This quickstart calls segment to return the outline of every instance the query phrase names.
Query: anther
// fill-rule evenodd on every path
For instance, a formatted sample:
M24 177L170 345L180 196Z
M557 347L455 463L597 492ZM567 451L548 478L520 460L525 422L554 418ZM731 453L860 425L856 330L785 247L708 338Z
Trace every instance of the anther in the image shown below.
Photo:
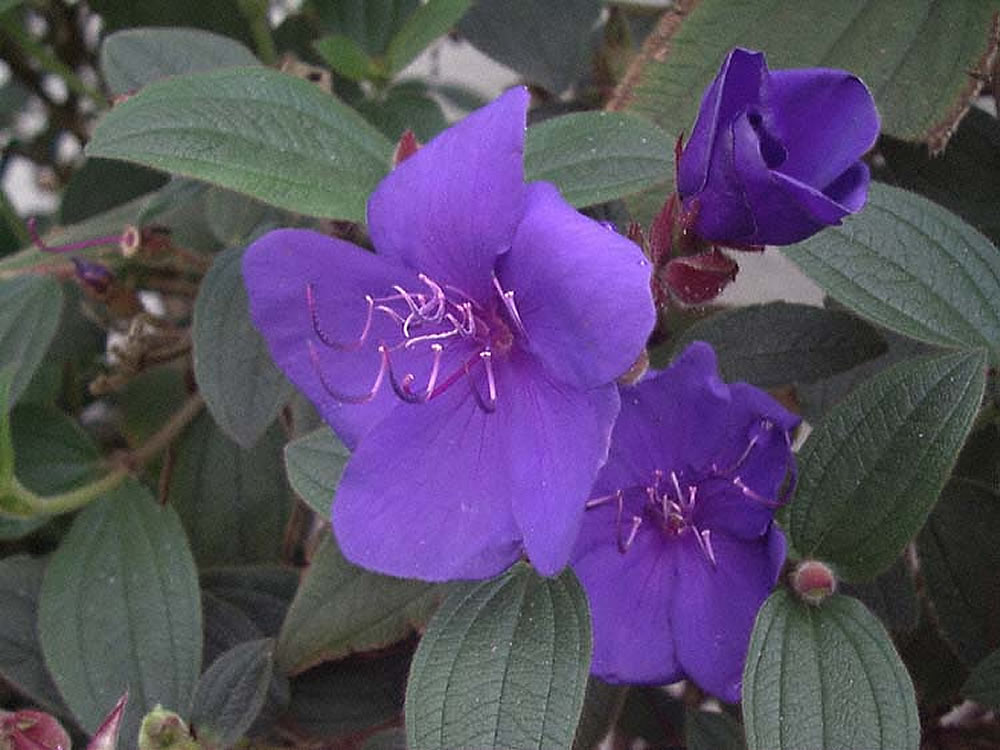
M745 484L741 477L737 476L732 479L732 484L739 488L744 496L751 498L751 499L764 505L769 508L776 508L781 507L782 503L765 497Z
M313 283L309 282L306 286L306 292L307 304L314 333L321 342L329 348L342 351L356 351L361 348L367 339L372 325L374 305L374 299L369 295L364 296L367 306L366 320L360 336L353 342L349 344L345 344L335 341L326 334L321 326L318 315Z
M478 359L483 363L487 381L487 399L483 398L475 384L470 371L470 365L474 360L468 361L463 365L466 375L468 375L473 394L478 406L486 413L492 413L495 411L497 402L497 393L495 379L492 364L492 352L487 349L478 353Z
M505 291L502 287L496 275L493 275L492 281L501 299L513 322L521 335L527 338L527 332L514 301L514 290L509 290Z
M710 529L699 531L693 527L692 528L695 532L695 537L702 551L711 563L713 567L717 566L716 558L711 544L710 535Z
M391 384L394 391L401 399L409 403L423 403L430 399L433 394L439 372L443 349L442 345L434 343L430 346L433 353L433 361L427 385L422 393L414 393L411 388L416 376L408 372L401 381L397 381L393 371L387 350L383 347Z
M372 400L380 389L386 373L389 367L388 349L383 345L378 346L378 350L381 357L380 366L375 380L371 388L367 393L355 396L341 393L331 386L324 375L315 346L312 341L308 339L307 344L311 363L319 379L322 386L329 396L335 400L346 403L355 404L363 404Z
M643 520L640 516L633 515L631 519L631 526L627 537L623 541L620 534L622 525L618 525L619 530L618 545L619 551L623 554L629 550L633 543Z
M585 507L587 510L598 507L612 501L617 501L619 508L622 506L623 500L623 490L619 490L614 493L596 498L592 498L585 503Z

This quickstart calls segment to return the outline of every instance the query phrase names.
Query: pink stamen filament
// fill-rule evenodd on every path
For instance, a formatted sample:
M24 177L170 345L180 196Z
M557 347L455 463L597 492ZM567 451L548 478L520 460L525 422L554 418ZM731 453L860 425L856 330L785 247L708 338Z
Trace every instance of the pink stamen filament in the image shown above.
M118 246L121 241L121 235L111 235L54 246L50 246L45 243L37 230L37 222L34 216L26 220L26 227L33 244L40 250L51 253L68 253L91 248L105 246Z

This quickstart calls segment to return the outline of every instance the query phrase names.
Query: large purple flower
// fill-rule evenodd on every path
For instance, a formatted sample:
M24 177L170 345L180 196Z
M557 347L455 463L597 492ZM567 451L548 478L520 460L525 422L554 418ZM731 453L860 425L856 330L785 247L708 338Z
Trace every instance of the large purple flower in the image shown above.
M732 245L790 244L799 241L861 209L866 200L870 171L859 159L876 142L880 122L871 94L860 79L842 70L816 68L769 71L763 54L738 48L731 51L704 97L692 134L678 162L677 189L697 234L706 240Z
M333 528L344 555L357 564L393 575L434 580L489 577L503 570L525 551L536 569L552 575L567 564L591 485L606 457L619 399L614 380L636 360L654 323L648 265L636 245L575 211L549 183L524 184L522 160L528 93L518 87L437 137L399 165L377 188L368 202L368 223L376 254L307 230L279 230L264 236L249 247L242 263L253 318L280 367L307 395L353 452L342 478L333 508Z
M741 673L755 614L775 583L787 550L782 532L773 523L773 515L795 483L790 433L800 420L763 392L742 382L727 386L718 378L714 351L706 344L695 342L664 372L651 372L635 386L622 388L622 409L614 429L609 459L599 474L573 555L573 567L587 592L593 619L594 645L592 673L609 682L661 684L688 677L713 694L731 703L739 699Z

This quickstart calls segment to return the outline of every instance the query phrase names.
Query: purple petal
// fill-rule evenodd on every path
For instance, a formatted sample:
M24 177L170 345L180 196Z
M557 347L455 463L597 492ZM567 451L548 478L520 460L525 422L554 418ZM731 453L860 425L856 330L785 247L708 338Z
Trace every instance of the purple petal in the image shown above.
M671 625L677 656L684 672L705 690L728 702L738 702L741 691L741 677L752 628L757 612L773 587L785 557L785 541L780 530L773 525L766 535L754 541L738 541L722 535L713 535L711 540L716 561L714 567L688 533L679 540L678 573L671 603Z
M742 180L746 204L750 207L756 226L754 233L748 237L739 237L739 241L754 244L791 244L811 235L828 225L836 224L849 213L849 209L837 203L818 189L769 169L761 153L758 134L745 114L733 124L734 142L734 166Z
M516 396L498 407L497 414L507 423L504 428L505 452L496 458L509 464L513 481L512 509L522 534L525 550L533 566L544 575L556 575L568 563L591 489L599 469L607 458L612 429L620 404L617 386L611 384L586 391L572 389L551 381L536 363L528 361L520 365L515 384Z
M440 284L451 284L479 301L493 294L491 273L497 257L508 250L523 209L524 191L522 157L529 94L523 87L517 87L437 136L404 162L380 183L368 202L368 220L371 237L379 254L435 279Z
M364 296L390 294L393 283L416 288L420 285L413 274L351 244L306 230L280 230L268 233L250 245L241 261L253 322L267 342L273 358L288 378L304 392L350 448L357 444L362 435L400 403L389 388L383 388L371 402L360 405L343 404L332 397L328 385L345 395L362 394L371 389L381 362L376 349L379 339L399 335L386 316L374 316L372 331L365 346L347 353L324 346L314 327L306 292L308 284L313 284L318 326L327 338L344 343L355 342L363 331L368 307ZM319 367L310 354L310 341L317 356Z
M677 587L676 545L666 544L656 530L640 531L631 547L623 554L618 548L616 509L613 503L587 511L574 554L573 568L587 594L591 611L594 646L591 673L607 682L633 684L662 684L680 680L683 676L677 660L670 625L670 614Z
M333 508L333 529L346 557L361 566L392 575L429 580L490 577L502 571L519 557L523 541L532 564L544 574L553 575L567 564L592 482L605 455L619 400L614 385L584 393L552 383L534 360L521 353L521 361L498 362L494 370L498 401L494 413L484 412L472 397L471 385L485 392L485 377L465 378L423 405L403 404L372 429L352 456L341 481Z
M609 383L629 369L641 351L656 320L650 289L650 267L637 245L574 210L549 183L536 183L529 187L524 218L518 228L511 251L499 260L497 275L503 289L514 292L514 302L527 334L529 348L555 377L583 388Z
M720 441L724 436L730 400L727 388L719 378L715 354L710 346L702 342L693 342L665 371L649 373L637 386L622 389L622 407L614 430L610 455L596 488L599 494L651 481L654 471L681 471L689 467L699 468L718 455Z
M394 576L435 581L464 578L479 579L497 575L518 559L522 542L509 505L513 488L509 470L497 454L504 437L497 413L487 414L478 407L465 382L459 384L423 405L404 404L372 429L351 457L339 485L332 510L333 531L346 558L363 567Z
M848 169L824 190L824 194L853 213L859 212L866 202L870 180L870 174L868 166L863 162L857 162Z
M873 146L879 132L879 117L871 94L861 80L845 71L811 68L780 71L770 74L765 85L765 122L786 148L787 158L780 168L782 173L823 192Z
M712 159L712 169L708 174L702 191L684 200L685 211L695 213L695 232L705 240L735 244L750 244L749 239L754 235L757 226L751 207L747 202L742 174L737 170L735 151L735 135L733 123L726 123L718 137ZM758 141L754 135L754 148Z
M677 177L677 188L682 198L693 195L705 188L711 170L720 168L713 161L718 158L717 149L721 140L727 137L725 133L728 124L738 113L759 102L762 87L767 74L767 66L763 53L736 48L729 53L712 84L706 91L701 104L698 117L678 164Z

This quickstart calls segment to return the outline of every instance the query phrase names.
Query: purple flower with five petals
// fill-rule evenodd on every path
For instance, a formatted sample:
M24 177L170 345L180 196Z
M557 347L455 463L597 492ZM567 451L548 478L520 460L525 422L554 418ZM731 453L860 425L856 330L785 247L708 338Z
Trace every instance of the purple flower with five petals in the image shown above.
M662 684L688 677L709 692L730 703L739 700L742 669L756 613L774 585L786 555L785 539L772 517L794 487L795 468L790 435L800 420L763 392L745 383L726 385L718 378L715 354L709 345L696 341L665 371L648 373L636 386L622 387L622 409L614 429L608 462L598 476L571 563L589 597L594 635L593 674L609 682Z
M392 575L433 580L488 577L501 572L524 553L542 574L555 574L568 563L591 485L607 455L611 431L620 406L616 380L637 358L654 323L648 264L635 244L575 211L549 183L524 184L522 163L528 93L517 87L426 144L381 182L368 202L368 227L376 253L306 230L278 230L254 242L244 255L243 268L253 319L280 367L308 397L353 452L340 483L332 513L334 532L345 556L359 565Z
M872 96L861 80L842 70L815 68L769 71L763 54L738 48L731 51L704 96L696 123L677 165L677 187L689 225L705 240L732 246L795 243L863 208L870 177L868 167L858 159L873 146L879 131L879 119Z

